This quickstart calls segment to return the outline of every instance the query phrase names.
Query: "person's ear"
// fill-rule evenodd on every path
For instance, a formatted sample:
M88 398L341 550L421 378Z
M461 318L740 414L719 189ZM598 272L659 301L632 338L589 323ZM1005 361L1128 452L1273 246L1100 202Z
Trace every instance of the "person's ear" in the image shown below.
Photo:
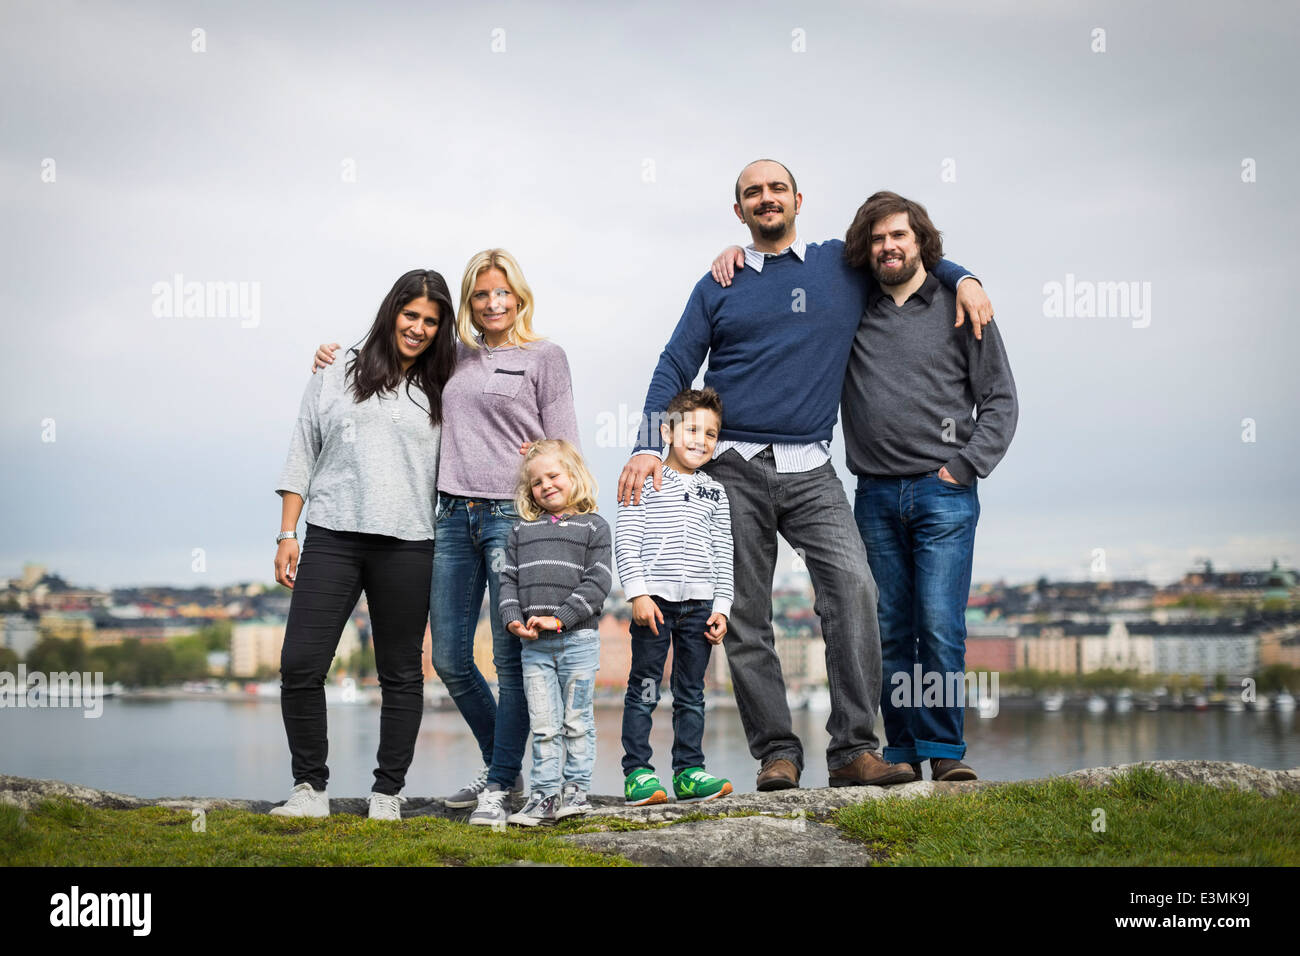
M662 441L666 445L672 445L672 429L667 423L660 423L660 433Z

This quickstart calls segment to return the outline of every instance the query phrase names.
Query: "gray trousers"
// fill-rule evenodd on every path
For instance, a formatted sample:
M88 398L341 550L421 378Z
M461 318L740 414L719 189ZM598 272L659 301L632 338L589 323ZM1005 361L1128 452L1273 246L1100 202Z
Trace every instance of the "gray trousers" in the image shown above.
M735 601L724 643L739 711L751 755L762 763L779 758L789 759L803 771L803 748L793 729L780 662L775 649L772 622L772 592L778 533L803 554L815 592L814 608L821 621L831 700L827 762L831 771L848 764L865 751L880 750L874 724L882 685L881 645L877 619L877 590L846 494L830 462L808 472L778 474L770 447L747 462L732 449L705 465L704 471L724 485L729 501L735 552Z

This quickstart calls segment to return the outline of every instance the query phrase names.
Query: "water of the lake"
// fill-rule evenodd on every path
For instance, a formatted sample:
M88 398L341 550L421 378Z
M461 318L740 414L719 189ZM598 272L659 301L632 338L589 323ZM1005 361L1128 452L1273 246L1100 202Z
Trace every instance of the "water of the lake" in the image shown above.
M282 800L291 788L290 761L277 698L233 702L214 700L151 700L111 698L99 719L85 719L80 709L0 709L0 773L58 780L145 797L184 795ZM1093 714L1004 708L994 719L980 719L973 710L967 716L968 761L984 779L1010 780L1040 777L1080 768L1159 759L1201 759L1235 761L1275 769L1300 766L1300 727L1295 712L1166 711ZM458 712L426 712L405 793L418 796L446 795L468 782L481 763L477 749ZM379 727L378 706L341 704L330 706L330 791L333 796L361 796L370 792ZM732 779L739 791L753 790L757 764L749 756L736 710L722 707L709 711L704 746L710 772ZM622 793L620 729L621 707L597 707L598 750L592 791L605 794ZM824 713L800 711L793 716L806 753L805 786L826 786ZM671 717L667 702L657 710L652 742L657 768L666 783L670 773Z

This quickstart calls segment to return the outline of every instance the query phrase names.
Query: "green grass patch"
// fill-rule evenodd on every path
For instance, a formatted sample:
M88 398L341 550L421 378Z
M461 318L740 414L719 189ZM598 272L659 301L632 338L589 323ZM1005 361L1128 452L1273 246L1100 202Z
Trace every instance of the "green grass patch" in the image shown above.
M832 820L844 831L884 855L883 862L894 865L1169 866L1300 866L1300 794L1286 793L1271 797L1174 781L1141 767L1103 788L1085 788L1074 781L1016 784L930 798L874 800L840 810Z
M213 811L206 813L205 832L194 832L195 817L188 811L153 807L134 810L99 810L57 799L26 813L0 805L0 862L16 866L417 866L440 865L492 866L522 861L577 866L629 866L622 858L582 850L562 840L551 827L542 832L512 828L504 833L430 817L410 818L399 825L341 813L324 819L283 818L243 811Z

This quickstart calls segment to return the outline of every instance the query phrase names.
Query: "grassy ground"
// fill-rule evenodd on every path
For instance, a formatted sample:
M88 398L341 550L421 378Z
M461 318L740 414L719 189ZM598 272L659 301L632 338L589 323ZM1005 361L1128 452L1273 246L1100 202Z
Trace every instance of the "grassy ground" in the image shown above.
M165 866L313 865L332 866L500 865L520 861L585 866L628 866L626 860L581 850L555 837L553 829L541 832L513 828L503 833L434 818L412 818L398 826L341 813L322 820L287 819L242 811L212 811L205 816L205 832L194 832L192 813L155 807L136 810L97 810L67 801L48 801L29 813L0 804L0 861L8 865Z
M1300 794L1289 793L1271 797L1175 782L1142 768L1101 789L1088 789L1067 781L1009 785L962 795L916 800L881 800L842 809L833 820L848 834L885 853L885 863L896 865L1219 866L1300 865Z
M1139 770L1104 789L1087 789L1066 781L1009 785L966 794L916 799L876 800L838 811L831 821L895 865L1300 865L1300 794L1269 797L1173 782L1148 770ZM286 819L241 811L212 811L205 816L206 832L195 833L190 812L164 809L96 810L66 801L48 801L30 813L0 804L0 864L129 866L318 865L495 865L522 861L571 865L627 865L627 860L580 850L560 839L561 834L597 829L640 829L644 826L622 820L572 821L539 831L513 828L503 833L433 818L411 818L396 826L340 813L323 820Z

